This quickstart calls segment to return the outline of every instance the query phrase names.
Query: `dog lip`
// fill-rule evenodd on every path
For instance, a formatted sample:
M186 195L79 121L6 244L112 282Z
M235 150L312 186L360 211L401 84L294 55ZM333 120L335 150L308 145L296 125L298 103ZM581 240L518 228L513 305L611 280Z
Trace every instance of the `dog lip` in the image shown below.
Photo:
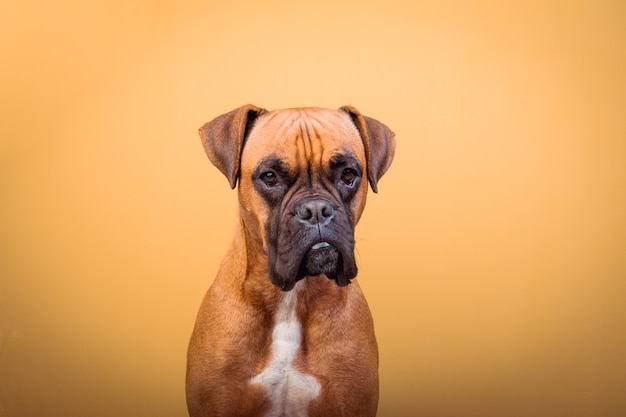
M324 241L317 243L310 248L313 250L315 250L330 246L331 246L328 242Z

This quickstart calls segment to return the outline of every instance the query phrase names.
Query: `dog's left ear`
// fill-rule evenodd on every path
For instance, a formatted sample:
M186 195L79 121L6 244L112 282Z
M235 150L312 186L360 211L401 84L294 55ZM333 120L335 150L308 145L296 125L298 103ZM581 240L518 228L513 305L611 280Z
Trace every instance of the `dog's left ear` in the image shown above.
M256 119L267 110L249 104L222 115L205 124L198 130L206 153L213 164L226 176L229 181L231 188L235 188L239 176L240 164L240 160L245 140Z
M396 143L394 138L395 134L384 124L374 119L363 115L355 108L351 106L344 106L339 109L349 114L359 133L363 141L365 151L367 167L367 174L370 185L374 192L378 193L377 183L390 166L394 155Z

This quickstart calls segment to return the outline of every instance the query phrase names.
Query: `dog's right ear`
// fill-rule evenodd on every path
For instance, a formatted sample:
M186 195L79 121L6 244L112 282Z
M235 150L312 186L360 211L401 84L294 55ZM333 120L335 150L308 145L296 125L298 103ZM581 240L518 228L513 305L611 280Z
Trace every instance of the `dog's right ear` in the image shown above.
M226 176L229 181L231 188L235 189L240 169L240 159L245 140L256 119L262 114L268 112L264 109L251 105L245 105L228 113L224 114L205 124L198 130L205 150L212 163Z

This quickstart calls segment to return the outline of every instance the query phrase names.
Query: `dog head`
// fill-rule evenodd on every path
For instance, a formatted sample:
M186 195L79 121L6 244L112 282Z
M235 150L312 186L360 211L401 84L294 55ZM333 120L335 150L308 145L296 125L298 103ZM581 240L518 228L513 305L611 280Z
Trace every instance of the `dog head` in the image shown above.
M395 147L394 133L378 121L362 115L354 108L348 106L335 110L315 108L303 108L268 111L248 104L221 116L200 128L200 135L209 159L228 179L233 189L239 180L239 203L247 239L254 240L267 256L270 281L285 291L292 289L297 281L307 276L324 275L336 281L338 285L345 286L358 274L354 254L354 229L364 209L368 182L376 193L378 181L392 163Z

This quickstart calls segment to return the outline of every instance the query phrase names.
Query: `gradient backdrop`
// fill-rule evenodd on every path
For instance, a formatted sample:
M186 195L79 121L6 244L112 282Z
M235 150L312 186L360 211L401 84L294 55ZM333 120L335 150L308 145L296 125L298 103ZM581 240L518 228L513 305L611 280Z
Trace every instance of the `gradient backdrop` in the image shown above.
M236 195L206 157L196 131L204 122L248 102L267 108L352 105L389 125L397 133L397 157L357 227L359 279L373 311L381 355L380 416L471 417L626 416L626 3L622 1L352 1L37 1L1 0L0 9L0 417L185 416L184 381L186 347L200 300L213 278L234 230Z

